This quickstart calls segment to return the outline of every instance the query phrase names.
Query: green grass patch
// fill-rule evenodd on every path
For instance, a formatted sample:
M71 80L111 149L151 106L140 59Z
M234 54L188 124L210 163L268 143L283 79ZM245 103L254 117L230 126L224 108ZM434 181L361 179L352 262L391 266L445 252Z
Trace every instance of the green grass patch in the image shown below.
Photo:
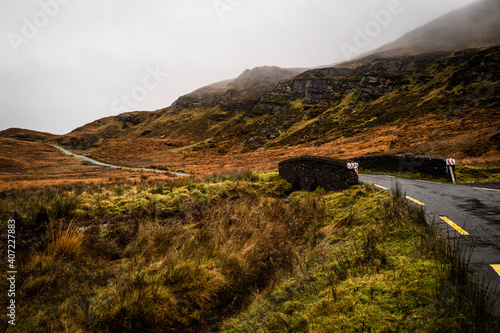
M500 167L477 167L461 166L456 167L456 175L458 183L469 183L492 182L500 182Z

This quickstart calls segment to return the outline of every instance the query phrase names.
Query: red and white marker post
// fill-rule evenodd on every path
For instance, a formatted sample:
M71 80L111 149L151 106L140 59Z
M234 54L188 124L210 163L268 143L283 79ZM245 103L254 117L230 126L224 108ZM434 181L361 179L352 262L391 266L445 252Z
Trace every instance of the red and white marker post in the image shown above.
M446 163L447 167L448 168L451 175L451 176L453 183L456 183L455 175L453 170L453 166L457 165L455 159L449 158L450 159L446 159Z
M359 171L359 164L357 163L347 163L347 168L350 170L355 170L357 174L359 174L358 169Z

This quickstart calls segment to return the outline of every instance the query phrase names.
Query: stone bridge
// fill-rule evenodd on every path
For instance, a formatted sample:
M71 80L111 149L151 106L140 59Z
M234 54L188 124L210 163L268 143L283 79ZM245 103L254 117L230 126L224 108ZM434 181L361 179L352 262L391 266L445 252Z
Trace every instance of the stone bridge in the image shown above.
M316 188L321 187L328 191L342 191L358 184L358 179L357 172L347 168L347 162L321 157L314 157L304 156L283 161L279 163L279 172L280 176L290 182L295 190L314 191Z

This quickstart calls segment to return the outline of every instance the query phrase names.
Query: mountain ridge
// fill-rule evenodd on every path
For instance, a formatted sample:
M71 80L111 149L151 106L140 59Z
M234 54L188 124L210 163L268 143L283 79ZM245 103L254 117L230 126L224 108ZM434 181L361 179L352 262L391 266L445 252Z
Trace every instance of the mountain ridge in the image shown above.
M500 96L498 67L500 59L500 46L491 48L467 50L449 53L434 53L417 56L378 58L369 57L350 68L327 68L310 70L285 80L243 109L237 96L234 103L194 106L177 109L173 106L151 112L132 112L97 120L62 136L46 138L50 142L79 150L110 163L125 164L135 159L141 163L152 160L162 163L167 159L179 158L179 154L198 154L212 156L220 153L243 154L260 150L294 146L319 147L351 140L359 143L356 149L330 151L331 156L343 158L375 153L436 154L465 158L483 157L491 161L500 160L498 138L494 134L500 132L498 96ZM380 132L380 138L373 137L371 143L365 142L371 133ZM462 144L456 141L462 137Z

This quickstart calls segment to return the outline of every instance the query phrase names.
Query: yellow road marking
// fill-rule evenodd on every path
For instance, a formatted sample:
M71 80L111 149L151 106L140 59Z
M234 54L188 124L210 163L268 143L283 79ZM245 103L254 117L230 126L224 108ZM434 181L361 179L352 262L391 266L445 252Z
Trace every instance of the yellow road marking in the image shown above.
M415 199L408 196L406 196L406 199L410 200L419 205L424 206L425 206L425 203L419 201Z
M464 235L470 235L465 230L460 227L455 223L446 217L442 216L440 216L440 218L452 227L461 234Z
M497 273L500 275L500 264L496 264L498 265L491 265L491 266L496 272Z
M375 184L375 186L384 190L388 190L388 188Z
M493 189L483 188L474 187L474 189L483 190L489 191L493 191L500 192L500 190Z

